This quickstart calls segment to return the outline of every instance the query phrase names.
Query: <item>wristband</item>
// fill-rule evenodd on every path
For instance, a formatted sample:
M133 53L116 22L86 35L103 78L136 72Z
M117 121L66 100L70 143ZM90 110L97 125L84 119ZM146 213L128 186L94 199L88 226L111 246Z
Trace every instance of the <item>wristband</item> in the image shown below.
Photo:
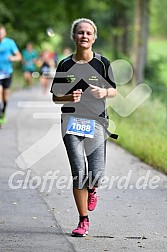
M106 97L108 97L108 89L106 89Z

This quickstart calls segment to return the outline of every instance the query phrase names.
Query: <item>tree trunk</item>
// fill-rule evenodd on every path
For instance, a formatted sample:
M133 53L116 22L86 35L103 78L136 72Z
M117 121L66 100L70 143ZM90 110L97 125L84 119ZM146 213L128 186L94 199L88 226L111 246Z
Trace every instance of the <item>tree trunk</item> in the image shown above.
M143 82L144 80L144 73L147 56L147 49L148 29L148 17L149 1L151 0L136 0L135 12L134 29L134 42L132 59L133 63L134 73L133 80L133 84L136 85Z
M115 13L114 17L112 21L112 28L113 26L115 31L113 35L112 34L113 44L113 54L115 59L122 57L124 55L128 56L129 54L129 30L128 25L129 27L129 21L127 15L127 13L128 9L124 6L120 5L119 8L120 11ZM121 16L120 14L121 12Z

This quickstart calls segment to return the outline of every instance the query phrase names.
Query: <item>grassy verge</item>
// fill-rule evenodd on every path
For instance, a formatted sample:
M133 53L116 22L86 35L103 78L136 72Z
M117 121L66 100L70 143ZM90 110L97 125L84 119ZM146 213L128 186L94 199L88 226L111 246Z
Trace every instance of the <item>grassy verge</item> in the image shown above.
M149 164L167 174L167 108L167 103L164 92L166 92L165 86L166 83L167 73L166 69L167 65L166 61L162 60L161 59L167 58L167 47L166 40L158 39L150 39L148 46L148 58L151 60L160 59L160 68L157 75L157 79L153 78L150 83L155 86L159 93L157 97L155 91L148 100L133 112L130 116L126 117L122 117L112 110L109 111L110 117L116 124L116 131L119 135L119 139L115 142L133 154L138 157L143 161ZM127 84L123 89L123 92L121 88L120 93L127 95L130 91ZM164 80L164 88L160 83L162 82L159 80ZM153 66L152 72L156 70L156 65Z
M133 154L138 157L143 161L162 171L167 174L167 133L166 129L167 125L167 108L164 103L162 103L157 99L150 99L146 102L135 111L131 115L127 117L122 117L117 114L113 111L109 112L111 119L115 122L116 126L116 131L119 135L119 139L115 142Z
M12 84L11 87L11 91L13 92L21 89L24 88L25 84L23 76L23 72L20 70L18 70L16 69L13 74Z

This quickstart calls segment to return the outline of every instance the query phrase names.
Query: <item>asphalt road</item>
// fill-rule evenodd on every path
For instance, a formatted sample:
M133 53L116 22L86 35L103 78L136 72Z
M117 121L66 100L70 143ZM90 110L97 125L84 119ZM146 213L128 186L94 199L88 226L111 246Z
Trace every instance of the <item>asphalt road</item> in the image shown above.
M78 220L77 212L73 197L69 165L64 146L61 139L60 128L60 105L52 104L50 94L43 96L38 88L16 92L11 96L7 112L8 123L0 131L0 213L0 252L12 251L17 252L44 251L51 252L68 251L87 252L91 251L100 252L106 251L117 252L136 252L140 251L161 252L167 252L167 177L128 153L113 142L107 141L107 163L106 176L102 187L98 189L98 204L96 209L90 213L90 228L88 237L78 238L71 237L71 230L76 227Z

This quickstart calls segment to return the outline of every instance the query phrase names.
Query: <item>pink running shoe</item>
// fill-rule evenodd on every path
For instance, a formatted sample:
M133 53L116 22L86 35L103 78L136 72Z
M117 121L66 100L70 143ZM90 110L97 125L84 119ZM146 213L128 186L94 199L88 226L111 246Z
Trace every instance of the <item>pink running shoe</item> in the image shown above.
M96 193L96 189L93 189L95 190L91 193L88 193L88 209L89 211L93 211L95 208L96 207L98 198Z
M81 237L83 237L87 235L88 233L89 225L89 221L88 223L87 219L84 219L82 222L80 221L77 228L72 231L72 236Z

